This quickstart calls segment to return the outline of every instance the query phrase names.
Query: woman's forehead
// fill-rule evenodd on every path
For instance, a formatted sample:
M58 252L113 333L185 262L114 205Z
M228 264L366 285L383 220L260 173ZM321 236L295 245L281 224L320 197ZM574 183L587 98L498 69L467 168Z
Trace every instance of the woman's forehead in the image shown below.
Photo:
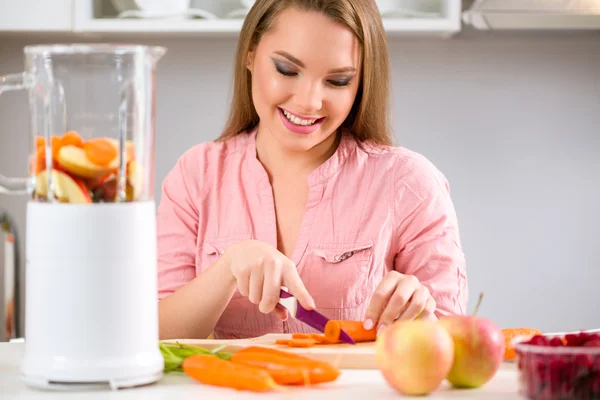
M264 44L264 49L269 52L278 51L284 51L301 60L309 69L311 64L329 64L331 68L336 68L350 66L358 67L360 59L360 46L357 38L346 26L334 21L323 14L316 12L309 12L290 7L279 14L270 30L263 37L260 44Z

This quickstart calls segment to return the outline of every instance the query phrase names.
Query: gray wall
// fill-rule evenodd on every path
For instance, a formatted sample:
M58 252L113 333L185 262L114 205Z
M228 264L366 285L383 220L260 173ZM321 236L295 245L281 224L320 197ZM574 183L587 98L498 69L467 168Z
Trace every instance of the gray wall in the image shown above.
M473 308L479 292L486 293L479 314L494 320L500 326L532 326L547 331L600 327L599 299L596 285L600 282L600 235L597 228L600 218L600 37L596 34L488 34L470 32L449 40L427 39L394 39L390 41L393 67L393 87L394 125L398 142L426 155L446 174L451 184L467 257L470 294L469 311ZM160 198L160 183L179 155L192 145L216 138L223 124L229 97L231 68L235 47L235 39L154 40L169 47L169 52L159 65L157 113L156 197ZM25 156L28 144L28 117L24 92L0 95L0 172L18 176L26 171ZM0 38L0 74L20 71L22 67L22 47L28 43L44 41L37 37L24 38ZM23 260L24 256L25 203L24 198L0 197L0 209L7 210L16 221ZM64 41L58 38L45 41Z

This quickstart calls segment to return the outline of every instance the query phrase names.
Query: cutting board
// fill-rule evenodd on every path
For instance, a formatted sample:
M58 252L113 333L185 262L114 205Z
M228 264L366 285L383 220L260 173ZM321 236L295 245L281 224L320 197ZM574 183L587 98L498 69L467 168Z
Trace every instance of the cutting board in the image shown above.
M274 344L277 339L291 339L291 334L268 334L258 337L246 339L227 339L223 340L215 339L188 339L166 340L166 342L178 342L193 345L211 350L221 346L226 346L220 351L231 352L249 346L261 346L278 349L303 355L316 359L326 361L341 369L377 369L375 357L375 342L368 342L358 343L354 345L344 343L336 344L320 344L305 348L297 348L284 345Z

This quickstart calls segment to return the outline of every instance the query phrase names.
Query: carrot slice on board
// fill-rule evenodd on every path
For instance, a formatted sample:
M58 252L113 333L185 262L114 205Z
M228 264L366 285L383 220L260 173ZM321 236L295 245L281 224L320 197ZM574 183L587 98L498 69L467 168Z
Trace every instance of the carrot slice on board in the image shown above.
M118 154L117 149L111 142L106 139L102 138L96 138L86 141L83 145L83 149L87 157L91 162L95 164L104 166L109 164Z
M274 342L277 344L286 345L288 345L290 340L288 339L278 339Z
M309 338L306 338L302 339L293 339L289 341L288 346L293 347L309 347L313 346L317 343L315 339Z
M301 333L293 333L292 335L292 339L306 339L311 338L311 334Z
M311 334L311 338L315 340L317 344L318 343L324 343L326 342L326 338L325 335L321 334Z

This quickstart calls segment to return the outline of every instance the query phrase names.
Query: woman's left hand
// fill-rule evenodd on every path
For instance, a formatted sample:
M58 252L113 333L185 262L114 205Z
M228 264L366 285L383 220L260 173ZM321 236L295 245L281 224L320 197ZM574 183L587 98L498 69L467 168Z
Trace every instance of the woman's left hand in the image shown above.
M373 326L377 326L378 333L384 328L391 325L396 320L411 320L418 317L435 319L436 302L430 294L428 288L421 284L415 276L409 275L404 275L395 271L390 271L383 279L376 289L372 297L368 308L366 312L364 323L365 329L371 329Z

